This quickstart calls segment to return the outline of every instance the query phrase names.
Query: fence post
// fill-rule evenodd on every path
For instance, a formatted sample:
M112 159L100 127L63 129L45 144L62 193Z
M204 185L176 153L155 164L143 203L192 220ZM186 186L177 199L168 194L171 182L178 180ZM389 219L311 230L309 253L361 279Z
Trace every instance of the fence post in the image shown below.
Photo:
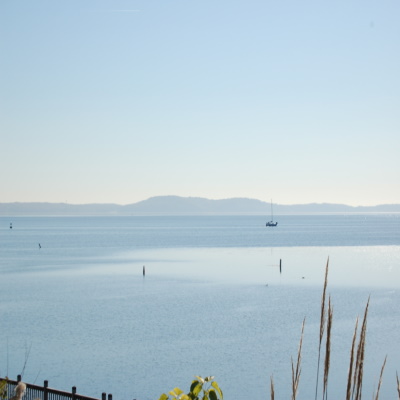
M102 394L102 400L108 400L106 398L106 394L104 391Z
M74 385L72 388L72 400L75 400L76 399L76 395L75 397L76 393L76 388Z
M108 400L112 400L112 394L108 394Z
M22 375L18 375L17 378L17 382L21 382L22 377L20 376Z
M43 389L43 400L48 400L48 380L44 380Z

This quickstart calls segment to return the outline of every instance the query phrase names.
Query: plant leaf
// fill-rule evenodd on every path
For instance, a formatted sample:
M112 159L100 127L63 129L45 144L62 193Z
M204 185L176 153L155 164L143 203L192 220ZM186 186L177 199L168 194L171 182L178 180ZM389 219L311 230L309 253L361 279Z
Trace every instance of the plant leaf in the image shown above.
M205 380L200 376L195 376L199 382L202 382L200 383L204 384Z
M193 384L190 391L192 394L193 392L193 395L197 397L198 395L201 391L203 386L202 383L197 382L197 383L193 388Z
M179 388L177 387L175 388L171 391L168 393L175 397L177 397L182 394L185 393Z
M211 386L215 388L219 394L220 398L223 399L223 395L222 391L219 387L216 381L213 381L211 384Z
M218 400L217 394L216 394L215 390L211 389L209 391L209 396L210 400Z

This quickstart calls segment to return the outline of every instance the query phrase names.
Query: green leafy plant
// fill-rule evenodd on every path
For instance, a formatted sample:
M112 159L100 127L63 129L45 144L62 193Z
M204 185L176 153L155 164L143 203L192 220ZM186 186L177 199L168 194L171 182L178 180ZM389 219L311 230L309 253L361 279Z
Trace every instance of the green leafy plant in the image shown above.
M4 400L7 399L7 386L8 380L7 376L4 380L0 380L0 399Z
M213 376L203 378L199 376L196 376L196 379L192 381L189 393L185 394L181 389L177 387L170 391L168 395L163 393L158 400L219 400L223 400L223 395L222 391L219 387Z

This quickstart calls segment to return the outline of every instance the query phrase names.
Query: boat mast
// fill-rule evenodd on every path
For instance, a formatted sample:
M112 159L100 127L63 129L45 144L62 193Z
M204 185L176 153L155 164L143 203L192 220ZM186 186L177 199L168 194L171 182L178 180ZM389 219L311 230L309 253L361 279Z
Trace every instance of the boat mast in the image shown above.
M273 222L273 213L272 202L272 198L271 200L271 222Z

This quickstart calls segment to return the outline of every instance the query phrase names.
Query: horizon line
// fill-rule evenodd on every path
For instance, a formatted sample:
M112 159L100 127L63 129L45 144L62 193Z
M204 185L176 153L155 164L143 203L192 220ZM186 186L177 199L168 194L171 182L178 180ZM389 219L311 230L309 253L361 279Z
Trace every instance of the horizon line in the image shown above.
M261 202L267 205L271 202L249 197L234 197L215 199L204 197L194 196L164 195L159 195L155 196L152 196L145 199L130 203L101 202L73 203L66 201L16 201L0 202L0 204L44 204L59 205L78 206L91 206L95 205L99 206L112 205L122 207L129 206L157 198L165 198L172 197L182 199L196 199L212 201L214 202L230 200L247 200ZM350 205L345 203L327 202L322 202L294 203L289 204L273 202L274 206L281 206L285 207L298 206L322 205L337 206L342 206L354 208L376 207L383 206L391 206L400 205L400 203L383 203L371 205Z

